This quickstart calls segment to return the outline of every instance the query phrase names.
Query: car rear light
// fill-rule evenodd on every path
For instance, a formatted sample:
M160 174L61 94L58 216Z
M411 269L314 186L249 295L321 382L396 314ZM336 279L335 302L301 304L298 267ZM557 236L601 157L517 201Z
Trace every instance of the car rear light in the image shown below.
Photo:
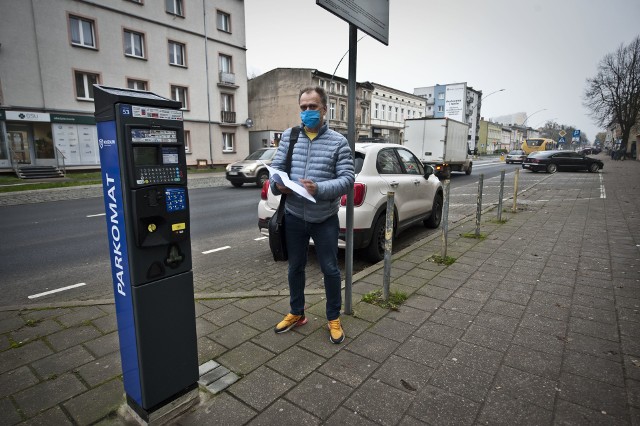
M261 199L263 200L267 200L268 198L268 192L270 189L269 180L266 180L263 185L262 187L261 194Z
M357 207L363 204L365 198L366 192L366 184L356 182L354 185L354 206ZM340 201L341 206L346 206L347 202L347 198L346 194L341 197L341 203Z

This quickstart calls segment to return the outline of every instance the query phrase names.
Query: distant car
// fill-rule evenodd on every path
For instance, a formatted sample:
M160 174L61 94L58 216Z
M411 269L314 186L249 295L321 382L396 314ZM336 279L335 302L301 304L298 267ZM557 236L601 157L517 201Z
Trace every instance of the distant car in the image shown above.
M260 188L269 178L269 173L264 164L270 165L276 152L277 148L265 148L259 149L248 156L244 160L227 165L226 170L226 179L230 181L233 186L240 187L245 183L254 183Z
M594 147L590 148L584 148L576 152L586 155L596 155L600 153L602 151L598 148Z
M527 156L525 152L522 150L512 150L506 155L505 160L506 164L515 163L517 162L522 163Z
M355 143L355 169L353 229L354 249L363 249L369 261L378 262L384 258L387 193L394 190L394 236L413 225L422 222L426 227L437 228L440 224L442 216L443 198L442 184L435 175L433 167L422 163L408 148L393 143ZM258 227L263 235L268 236L268 221L278 207L280 197L273 194L269 187L269 183L265 181L258 206ZM340 229L338 246L344 249L346 234L346 196L342 196L339 213Z
M601 160L589 157L583 154L571 151L540 151L531 154L525 159L522 165L522 169L527 169L533 172L544 171L548 173L554 173L559 170L562 171L577 171L586 170L593 173L597 172L602 169L604 164Z

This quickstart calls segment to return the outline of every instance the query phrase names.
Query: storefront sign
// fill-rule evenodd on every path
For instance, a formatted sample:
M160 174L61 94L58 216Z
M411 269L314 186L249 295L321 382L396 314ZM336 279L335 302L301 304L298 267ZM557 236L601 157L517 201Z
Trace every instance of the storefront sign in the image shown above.
M51 122L58 123L84 124L95 124L95 117L91 116L70 115L58 114L51 114Z
M15 121L38 122L50 122L50 114L48 113L35 112L21 111L6 111L6 121Z

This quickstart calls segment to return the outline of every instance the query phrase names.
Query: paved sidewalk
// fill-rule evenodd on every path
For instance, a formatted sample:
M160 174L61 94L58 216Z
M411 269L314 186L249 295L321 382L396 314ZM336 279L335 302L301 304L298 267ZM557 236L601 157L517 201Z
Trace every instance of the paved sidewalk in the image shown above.
M511 213L507 202L501 223L497 223L495 209L484 214L481 229L486 239L465 238L462 234L474 232L473 219L450 228L448 254L457 260L447 268L428 260L441 251L439 236L428 238L393 256L391 287L410 295L399 311L389 311L361 302L361 295L381 287L384 278L381 263L354 276L354 315L342 316L347 338L340 346L329 343L322 294L312 294L307 297L309 324L278 336L271 329L288 310L287 296L196 299L199 364L214 360L238 376L239 380L217 394L201 387L200 404L175 422L182 425L219 424L328 424L383 425L444 424L640 424L640 162L611 160L601 154L606 168L600 173L556 173L518 197L518 213ZM0 312L0 424L127 424L127 418L121 416L124 400L113 302L109 300Z

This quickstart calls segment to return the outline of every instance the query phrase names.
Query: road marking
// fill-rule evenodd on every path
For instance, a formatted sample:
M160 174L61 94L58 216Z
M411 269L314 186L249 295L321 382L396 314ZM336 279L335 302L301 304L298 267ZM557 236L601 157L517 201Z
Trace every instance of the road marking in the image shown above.
M29 299L33 299L63 291L79 287L86 285L86 283L80 283L76 284L57 289L52 290L37 294L28 296Z
M604 185L603 180L603 175L600 173L599 172L600 188L601 193L600 198L606 199L606 194Z
M220 251L225 250L231 248L230 246L225 246L223 247L222 247L206 251L203 251L202 254L209 254L211 253Z
M101 213L99 214L89 215L85 216L88 218L93 217L105 216L107 214L105 213Z
M269 238L265 236L261 236L263 237L255 238L254 241L258 241L263 240Z

